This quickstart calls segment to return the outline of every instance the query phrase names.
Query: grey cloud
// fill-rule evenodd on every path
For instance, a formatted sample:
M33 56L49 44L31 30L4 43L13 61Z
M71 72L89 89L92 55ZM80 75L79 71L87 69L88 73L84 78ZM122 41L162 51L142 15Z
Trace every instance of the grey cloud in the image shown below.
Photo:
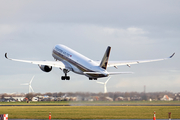
M125 1L121 1L117 0L109 1L100 0L96 1L82 1L78 0L74 1L57 1L59 0L49 1L40 0L36 1L25 1L17 2L13 1L9 2L3 2L1 9L1 22L35 22L39 23L43 22L47 22L52 23L50 22L65 23L71 23L100 24L104 26L109 25L119 27L124 27L136 25L139 26L155 26L153 27L160 26L165 28L167 27L179 28L180 12L180 7L179 9L180 1L175 1L171 2L167 0L163 1L152 1L148 0L148 1L139 0L129 1L130 0ZM7 12L5 15L2 11L6 11Z

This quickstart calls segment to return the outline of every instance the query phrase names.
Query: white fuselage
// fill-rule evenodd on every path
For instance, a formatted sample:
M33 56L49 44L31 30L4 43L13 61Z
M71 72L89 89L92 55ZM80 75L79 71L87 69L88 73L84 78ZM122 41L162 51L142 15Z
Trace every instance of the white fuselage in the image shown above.
M73 71L74 72L82 75L86 75L87 77L94 78L107 77L108 75L106 70L100 67L99 66L97 63L90 59L75 51L71 49L66 46L59 44L55 46L52 52L52 55L55 59L60 61L64 63L66 67L69 71ZM103 74L97 74L99 75L95 74L94 75L92 74L87 74L84 72L99 72Z

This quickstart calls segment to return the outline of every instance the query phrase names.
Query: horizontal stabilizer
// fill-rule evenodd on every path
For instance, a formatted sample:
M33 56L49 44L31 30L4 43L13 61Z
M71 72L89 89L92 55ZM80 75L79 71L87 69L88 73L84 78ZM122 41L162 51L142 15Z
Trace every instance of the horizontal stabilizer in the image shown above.
M110 76L111 75L122 74L133 74L133 72L108 72Z
M103 74L100 72L84 72L84 74Z
M106 74L110 75L123 74L133 74L133 72L109 72ZM84 74L103 74L100 72L84 72Z

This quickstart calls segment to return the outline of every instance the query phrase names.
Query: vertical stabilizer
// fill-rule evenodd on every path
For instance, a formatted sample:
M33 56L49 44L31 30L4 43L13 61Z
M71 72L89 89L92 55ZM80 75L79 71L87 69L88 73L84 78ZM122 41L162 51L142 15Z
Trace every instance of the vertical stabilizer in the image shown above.
M108 46L103 58L100 64L100 67L104 69L108 68L107 67L109 57L111 48L112 47Z

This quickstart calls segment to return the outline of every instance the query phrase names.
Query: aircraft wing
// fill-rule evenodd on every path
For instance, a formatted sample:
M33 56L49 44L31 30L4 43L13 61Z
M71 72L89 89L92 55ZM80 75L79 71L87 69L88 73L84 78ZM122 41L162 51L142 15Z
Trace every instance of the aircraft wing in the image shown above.
M5 57L10 60L15 61L23 62L28 63L40 65L45 65L49 66L56 67L63 69L67 67L64 66L66 66L63 62L59 61L34 61L24 60L16 59L12 59L7 57L7 53L5 53Z
M131 64L135 64L144 63L151 62L160 61L172 58L173 57L175 53L173 53L170 57L158 59L144 60L138 60L124 61L109 61L107 67L115 67L123 65L126 65L130 67Z

